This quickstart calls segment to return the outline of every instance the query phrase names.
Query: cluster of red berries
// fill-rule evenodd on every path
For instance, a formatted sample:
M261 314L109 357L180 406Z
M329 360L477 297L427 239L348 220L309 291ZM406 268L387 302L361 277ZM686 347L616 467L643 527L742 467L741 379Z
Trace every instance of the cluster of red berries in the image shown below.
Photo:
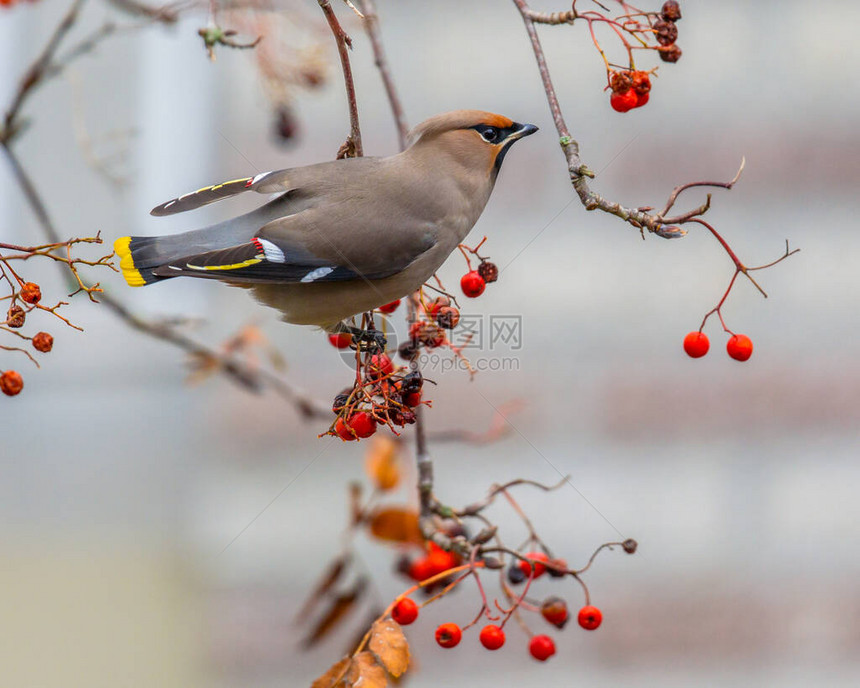
M429 541L426 554L415 559L405 561L402 568L409 577L417 582L422 582L459 565L461 560L455 553L444 550L434 543Z
M435 640L440 647L448 649L456 647L461 642L463 630L457 623L447 622L439 625L435 631ZM399 600L392 609L391 614L392 619L402 626L412 624L419 616L420 607L410 598L406 597ZM557 652L553 638L544 634L537 634L530 638L528 648L531 656L540 661L545 661ZM479 631L479 641L484 648L493 651L502 648L507 640L502 626L494 624L487 624ZM602 614L596 607L586 606L579 613L579 624L587 630L595 630L602 622Z
M610 102L611 107L618 112L623 113L636 108L644 106L648 102L650 97L651 83L649 73L644 71L623 70L625 71L615 71L610 73L610 87L611 91Z
M676 63L680 58L683 51L675 44L678 37L678 30L676 22L682 18L679 3L675 0L668 0L663 4L659 18L651 25L657 41L660 45L659 54L663 62Z
M751 339L747 336L743 334L732 334L727 343L726 349L729 356L733 359L741 362L746 361L751 357L753 350L753 345ZM701 358L707 354L710 346L708 337L702 331L693 331L686 335L683 342L683 346L686 353L693 358Z
M363 371L362 380L336 396L331 409L338 416L328 434L335 434L345 441L357 440L373 436L379 424L402 427L415 422L416 418L412 409L420 404L424 379L419 371L405 372L404 368L395 366L388 354L381 353L367 354L361 364Z
M495 282L498 278L499 271L497 266L493 263L483 258L476 271L472 270L461 277L460 285L464 295L470 298L476 298L484 292L487 283Z

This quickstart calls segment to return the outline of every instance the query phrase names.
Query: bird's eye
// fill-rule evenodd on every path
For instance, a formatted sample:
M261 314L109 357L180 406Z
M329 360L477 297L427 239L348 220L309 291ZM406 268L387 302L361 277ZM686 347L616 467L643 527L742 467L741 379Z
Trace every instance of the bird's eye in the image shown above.
M493 127L483 127L480 131L482 138L489 143L493 143L497 141L500 135L499 130Z

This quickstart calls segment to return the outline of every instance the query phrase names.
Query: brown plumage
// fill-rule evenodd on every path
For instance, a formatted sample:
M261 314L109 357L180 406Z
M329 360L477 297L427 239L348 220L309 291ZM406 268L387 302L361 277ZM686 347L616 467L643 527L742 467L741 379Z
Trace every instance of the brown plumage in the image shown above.
M281 311L285 321L332 328L345 318L397 299L417 289L435 272L476 223L491 194L502 159L513 142L537 129L488 112L465 110L438 115L416 126L409 134L410 145L404 152L390 157L346 159L268 173L199 190L154 208L153 215L166 215L189 210L247 190L282 194L255 211L208 228L166 237L124 237L115 243L126 278L134 287L180 275L218 279L251 289L258 300Z

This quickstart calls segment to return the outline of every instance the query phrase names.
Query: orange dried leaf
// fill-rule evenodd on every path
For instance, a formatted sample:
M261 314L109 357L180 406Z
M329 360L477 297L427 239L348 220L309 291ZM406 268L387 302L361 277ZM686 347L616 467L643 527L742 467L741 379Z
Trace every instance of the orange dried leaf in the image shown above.
M419 526L418 514L416 510L408 507L387 507L375 510L370 518L370 529L373 536L379 539L403 543L411 543L421 545L425 542L421 534Z
M348 666L351 660L348 655L330 667L326 673L322 675L313 682L311 688L333 688L339 681L346 672Z
M365 468L367 474L379 490L385 491L393 489L399 484L401 476L399 450L399 442L385 435L377 435L372 442L366 455Z
M400 625L391 618L376 621L371 629L371 638L369 644L369 648L379 662L392 676L397 677L404 673L409 665L410 655L408 643Z
M385 671L376 661L373 655L369 652L365 651L360 653L354 657L351 664L345 680L345 686L350 687L357 686L361 688L385 688L387 684L387 677Z

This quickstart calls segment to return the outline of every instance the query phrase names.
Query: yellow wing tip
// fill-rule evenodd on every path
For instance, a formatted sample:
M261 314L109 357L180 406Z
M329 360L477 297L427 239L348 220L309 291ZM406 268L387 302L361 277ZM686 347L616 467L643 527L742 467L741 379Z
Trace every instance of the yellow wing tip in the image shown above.
M135 267L130 248L131 238L130 236L118 238L114 243L114 251L120 259L120 266L123 276L130 287L137 287L144 286L146 282L141 274Z

